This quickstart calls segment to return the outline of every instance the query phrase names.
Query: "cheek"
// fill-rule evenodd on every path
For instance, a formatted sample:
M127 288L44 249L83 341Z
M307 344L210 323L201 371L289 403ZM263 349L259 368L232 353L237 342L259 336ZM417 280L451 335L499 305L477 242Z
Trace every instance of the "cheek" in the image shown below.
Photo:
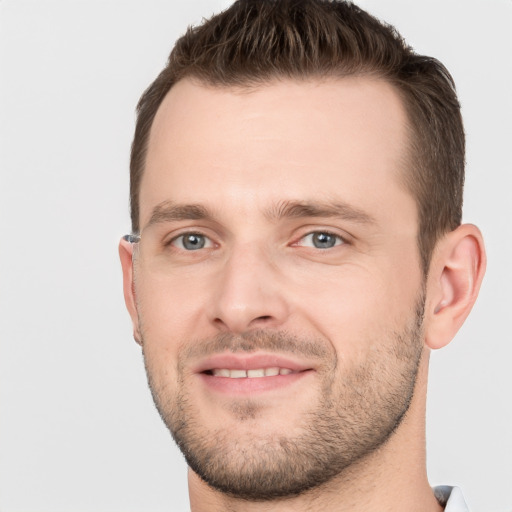
M318 286L317 279L296 288L294 309L298 318L306 318L308 324L318 331L334 345L339 357L356 358L365 354L369 349L378 348L388 334L401 331L415 313L416 302L419 296L421 280L419 272L414 268L409 269L410 274L406 280L401 278L402 271L391 265L378 269L355 264L330 274L329 279L322 280L329 286Z
M184 277L177 279L145 272L140 272L136 281L136 295L139 315L142 323L142 330L151 343L156 343L166 345L177 342L183 339L184 331L189 328L190 324L195 322L202 309L200 305L205 301L205 288L198 279Z
M201 311L200 305L204 300L200 295L200 288L194 285L194 280L181 280L171 279L140 271L137 277L135 290L141 332L143 339L143 349L145 362L156 389L171 386L178 381L178 358L182 345L198 334L197 328L200 323Z

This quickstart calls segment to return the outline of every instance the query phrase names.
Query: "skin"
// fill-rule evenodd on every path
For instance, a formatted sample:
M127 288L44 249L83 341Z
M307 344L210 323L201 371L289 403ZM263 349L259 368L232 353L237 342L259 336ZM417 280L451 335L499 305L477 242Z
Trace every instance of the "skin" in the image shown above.
M322 366L301 352L295 361L312 369L306 376L284 386L242 393L229 387L220 391L203 382L196 371L202 356L193 351L222 334L233 337L256 332L276 332L313 340L329 355L326 360L343 362L330 370L333 387L342 386L353 368L363 368L376 352L386 368L397 368L393 333L401 333L413 320L419 295L425 291L425 309L420 342L421 359L411 404L402 422L388 440L328 482L298 496L267 502L248 502L215 490L189 470L189 487L192 512L231 510L432 511L441 509L432 494L425 472L424 418L429 350L448 344L472 308L484 272L485 257L479 229L467 224L444 236L436 246L427 281L422 274L416 238L418 224L416 202L402 184L401 174L407 167L407 117L399 96L389 84L375 79L354 77L335 80L298 82L280 81L249 90L207 87L185 79L174 86L159 109L152 128L145 171L140 192L142 242L132 259L133 245L120 241L126 303L133 321L135 339L142 344L152 389L171 405L181 391L191 405L194 420L207 432L226 431L241 446L250 451L256 431L260 440L295 434L322 392ZM317 214L284 215L288 205L298 203L319 206L344 204L343 215ZM169 205L199 205L209 211L209 217L169 219ZM204 234L209 242L199 251L185 251L178 236L190 231ZM332 248L320 249L313 246L311 232L328 232L338 237ZM163 249L162 241L175 240ZM375 389L382 384L374 375Z

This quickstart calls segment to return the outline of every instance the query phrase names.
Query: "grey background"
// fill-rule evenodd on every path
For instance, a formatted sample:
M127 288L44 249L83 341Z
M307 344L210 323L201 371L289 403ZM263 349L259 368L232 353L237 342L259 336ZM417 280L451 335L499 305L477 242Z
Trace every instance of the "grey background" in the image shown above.
M134 107L140 94L162 67L173 42L188 25L228 5L226 1L208 0L189 2L117 0L3 0L0 4L0 512L146 511L188 511L185 464L153 407L146 384L139 347L132 341L130 322L123 303L117 251L118 237L128 231L128 155L134 123ZM431 484L460 484L473 511L512 511L512 348L509 321L512 311L511 173L512 7L511 0L463 1L365 0L359 5L396 26L417 51L438 57L449 67L457 82L467 130L468 154L465 219L481 226L487 242L489 265L481 295L467 323L450 346L433 354L428 407L428 466Z

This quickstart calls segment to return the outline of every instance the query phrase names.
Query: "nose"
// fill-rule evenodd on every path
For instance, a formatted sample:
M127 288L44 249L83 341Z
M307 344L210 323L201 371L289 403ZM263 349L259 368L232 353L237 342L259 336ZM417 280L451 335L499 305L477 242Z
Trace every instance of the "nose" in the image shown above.
M211 311L211 320L219 331L227 331L235 333L240 333L255 329L280 327L289 316L289 308L284 296L285 292L282 275L277 265L273 264L261 251L253 250L247 246L231 253L224 266L217 276Z

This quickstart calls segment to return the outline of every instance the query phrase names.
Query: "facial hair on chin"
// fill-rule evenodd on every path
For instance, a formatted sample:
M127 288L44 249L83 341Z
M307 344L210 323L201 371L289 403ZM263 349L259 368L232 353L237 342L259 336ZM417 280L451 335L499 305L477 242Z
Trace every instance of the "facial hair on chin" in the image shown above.
M254 501L264 501L295 496L326 483L386 442L400 424L411 403L422 352L422 327L424 300L422 295L409 322L399 332L393 331L380 337L377 350L372 351L364 362L354 367L341 366L334 350L323 339L313 340L278 332L257 331L238 336L227 333L209 339L187 344L180 354L178 365L178 385L176 390L170 391L164 383L157 382L155 371L145 354L146 370L155 405L190 467L201 479L214 488L233 497ZM188 361L222 352L250 352L258 349L298 355L319 362L319 397L302 418L293 435L283 431L260 437L256 431L249 436L241 433L237 436L233 429L208 429L201 420L201 412L188 392L185 373ZM257 418L259 404L248 399L234 405L231 412L238 421Z

